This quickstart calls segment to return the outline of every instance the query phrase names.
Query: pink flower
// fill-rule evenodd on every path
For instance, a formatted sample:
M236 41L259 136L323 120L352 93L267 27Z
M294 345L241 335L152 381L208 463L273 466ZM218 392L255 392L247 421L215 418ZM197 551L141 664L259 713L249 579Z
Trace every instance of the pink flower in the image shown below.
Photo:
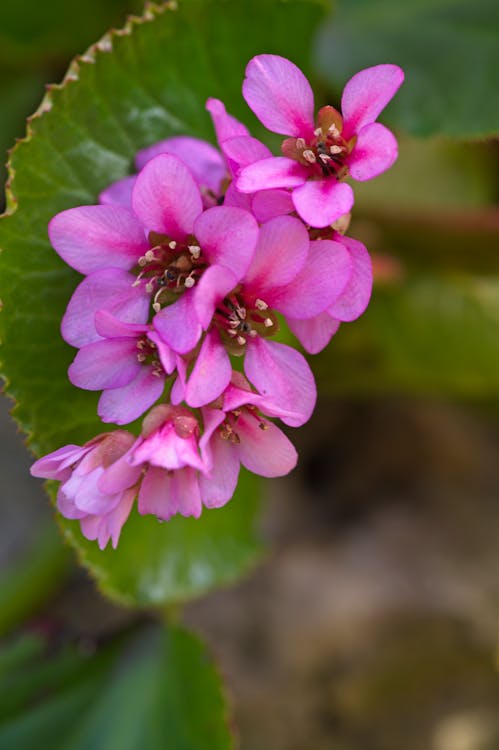
M314 407L316 395L314 380L307 363L300 353L283 344L267 340L278 331L277 313L295 319L311 320L328 308L342 294L352 275L351 257L343 244L328 240L310 242L304 224L294 217L282 216L270 220L261 227L252 263L246 273L237 275L227 268L215 273L214 269L209 269L199 283L195 304L196 315L206 334L183 392L177 397L194 407L203 406L218 397L229 384L232 371L229 355L245 356L244 367L247 377L260 393L286 412L283 421L292 426L298 426L308 420Z
M95 327L101 339L83 346L77 354L68 371L69 378L73 385L88 390L103 390L98 406L98 414L104 422L112 422L121 425L131 422L139 417L160 398L164 390L166 375L171 375L176 368L177 358L148 325L133 324L121 322L104 309L95 313Z
M83 535L90 540L98 539L99 548L103 549L111 538L113 547L117 546L122 527L128 517L137 492L141 469L130 465L124 458L136 440L132 434L124 431L118 431L98 436L83 446L68 445L36 461L30 469L33 476L58 480L62 482L57 495L57 506L62 515L69 519L79 519ZM112 491L100 485L110 477L119 477L119 482L115 482Z
M294 208L306 223L314 227L324 227L333 223L341 216L349 212L353 204L353 190L344 180L348 176L361 181L374 177L389 168L397 157L397 142L389 130L375 121L382 110L395 94L404 79L403 71L395 65L380 65L360 71L346 84L341 101L342 114L330 106L321 108L314 124L314 96L309 83L301 71L290 61L279 56L266 54L255 57L248 63L243 89L243 94L249 106L266 127L274 132L289 136L282 144L283 156L266 158L251 164L242 170L237 182L237 188L246 193L273 188L291 188Z

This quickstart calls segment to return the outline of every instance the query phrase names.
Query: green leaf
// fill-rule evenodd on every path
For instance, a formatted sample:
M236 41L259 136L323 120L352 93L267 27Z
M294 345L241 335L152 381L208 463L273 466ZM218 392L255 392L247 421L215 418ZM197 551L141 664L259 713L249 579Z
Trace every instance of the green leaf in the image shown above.
M393 125L419 136L440 134L467 139L473 139L497 135L499 131L499 67L497 63L497 51L499 47L499 4L494 0L407 0L402 3L397 0L338 0L336 13L321 30L317 52L317 66L322 75L338 92L350 76L362 68L382 63L397 63L406 72L406 81L387 111L386 119Z
M0 675L2 694L7 696L12 684L17 692L18 703L10 701L10 712L3 711L0 721L0 748L22 750L57 746L58 750L141 750L145 748L170 748L177 750L227 750L234 747L228 727L227 709L218 676L202 644L185 630L173 627L163 630L147 626L139 632L99 650L94 656L87 656L70 649L48 659L39 657L25 665L25 672L4 670ZM44 684L37 684L36 677L45 670L45 666L51 666Z
M60 339L59 322L79 277L60 260L47 241L47 223L55 213L75 205L96 203L99 191L130 171L137 150L173 134L189 134L215 140L205 103L208 96L220 97L233 114L254 124L240 93L244 69L251 56L262 51L287 55L307 71L311 35L324 14L323 2L312 0L238 0L186 0L175 10L166 5L150 9L143 20L130 22L124 32L107 37L71 66L64 85L51 89L28 127L28 137L12 151L7 197L8 215L0 223L0 271L3 312L0 317L3 369L9 392L17 402L15 417L30 437L30 445L38 455L70 442L82 443L104 430L96 415L97 395L71 387L65 373L75 353ZM83 539L76 524L63 522L67 537L105 592L129 603L150 604L185 599L242 573L255 559L261 547L254 533L257 487L255 479L246 479L227 508L205 512L199 522L181 518L160 526L153 518L131 517L118 550L101 552Z

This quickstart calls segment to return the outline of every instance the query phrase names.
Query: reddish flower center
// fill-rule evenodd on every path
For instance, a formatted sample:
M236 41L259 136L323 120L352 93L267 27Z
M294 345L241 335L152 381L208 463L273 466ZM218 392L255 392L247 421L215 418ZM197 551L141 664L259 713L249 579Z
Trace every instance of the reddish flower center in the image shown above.
M250 297L244 294L244 290L238 287L221 301L217 307L214 317L214 322L220 332L222 340L230 353L238 356L243 355L248 338L253 338L259 335L266 338L275 334L278 329L278 322L276 316L262 299Z
M264 431L268 429L268 423L261 417L257 408L252 405L244 405L227 413L224 421L219 427L219 433L221 438L238 445L241 441L237 428L238 421L243 413L246 417L255 419L258 423L259 428Z
M149 365L152 367L152 374L158 377L166 375L159 359L156 344L149 339L146 334L138 338L136 343L137 353L137 360L141 363Z

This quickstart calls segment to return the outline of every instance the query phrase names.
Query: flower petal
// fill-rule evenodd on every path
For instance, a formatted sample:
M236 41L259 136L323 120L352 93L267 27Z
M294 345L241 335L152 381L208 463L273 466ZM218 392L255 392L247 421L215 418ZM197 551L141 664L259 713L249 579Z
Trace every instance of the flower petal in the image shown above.
M240 136L231 138L223 142L221 147L228 165L230 171L233 177L237 176L242 168L247 166L255 162L271 157L272 153L265 145L255 138L248 136Z
M286 157L270 157L249 165L241 170L236 182L237 189L244 193L253 193L262 190L267 190L277 188L291 188L303 185L310 175L310 169L296 161Z
M373 278L371 259L367 250L360 241L344 236L339 241L348 249L353 267L352 274L344 290L328 309L328 314L339 321L352 321L359 317L366 309L371 295Z
M257 419L252 415L243 412L238 420L236 429L240 439L237 449L241 463L250 471L263 477L274 477L287 475L297 464L298 455L292 443L276 425L263 419ZM260 428L263 424L265 429Z
M104 423L114 423L120 425L128 424L138 418L158 400L163 393L165 380L163 376L154 375L151 366L142 365L134 379L123 387L114 387L103 392L98 402L98 414Z
M159 467L149 466L141 484L138 500L138 510L141 515L153 514L162 520L169 520L177 510L171 508L172 493L171 489L172 481L172 475L164 469Z
M239 279L229 269L224 266L214 265L207 269L193 291L193 307L198 320L204 330L206 330L211 322L213 315L218 304L227 294L237 286Z
M172 479L172 497L174 505L178 508L178 512L185 517L192 516L196 518L200 517L202 510L202 504L197 473L194 469L187 467L187 468L174 472Z
M106 515L106 537L104 540L104 546L111 537L113 549L117 547L122 527L128 518L136 496L136 490L133 488L124 492L119 503L113 511ZM101 538L99 536L99 545L102 550Z
M156 346L160 361L163 368L167 374L172 374L177 366L178 357L163 341L156 331L150 331L148 334L148 339L153 342Z
M187 290L177 301L165 308L155 315L153 322L154 327L166 344L174 351L180 354L185 354L194 348L199 340L202 330L194 309L191 290Z
M70 475L72 471L70 466L78 461L89 449L81 446L70 444L42 457L33 463L30 469L31 475L35 477L65 481Z
M68 377L73 385L88 390L98 390L123 386L131 382L138 373L142 366L137 359L136 339L127 338L119 339L108 339L89 344L80 349L68 370Z
M348 81L344 89L341 102L341 108L344 121L343 137L348 140L354 134L359 132L362 127L375 121L378 116L395 94L404 80L404 73L398 66L389 64L381 64L360 71Z
M168 154L160 154L147 163L139 174L132 195L133 210L148 229L163 233L176 240L182 241L192 232L195 219L201 214L203 207L200 191L194 178L184 163L175 156Z
M313 135L314 123L314 97L309 82L298 67L288 60L277 55L263 54L253 58L246 67L246 77L243 83L243 95L250 108L267 128L276 133L309 139Z
M253 197L251 205L252 212L259 223L264 223L275 217L288 214L294 212L294 206L291 194L287 189L275 189L259 191Z
M179 158L188 168L197 183L201 187L206 187L218 195L221 183L226 174L226 168L223 157L213 145L203 140L189 136L176 136L161 141L138 152L135 159L138 170L142 170L144 166L156 156L160 154L170 154Z
M304 221L314 227L320 228L328 226L350 211L353 205L354 197L351 186L346 183L339 183L334 176L320 180L310 180L300 187L294 190L292 194L292 199L297 212Z
M240 192L235 186L234 180L229 185L224 196L223 205L227 207L233 207L242 209L252 214L251 205L251 196L248 194Z
M232 375L232 368L229 357L221 342L218 331L214 329L207 333L202 345L191 374L187 382L185 394L185 400L188 405L195 408L212 402L222 393L229 383Z
M148 324L143 324L127 323L120 320L107 310L98 310L95 314L94 318L95 322L95 327L99 335L105 338L125 338L127 337L136 339L142 333L148 332Z
M231 269L235 275L239 278L245 273L251 262L258 236L258 226L253 216L246 211L238 208L222 206L218 206L207 210L195 221L194 232L201 246L204 257L213 265L216 264Z
M226 139L238 136L249 136L249 132L244 125L231 115L227 113L225 106L222 101L214 98L208 98L206 105L206 110L210 113L216 134L217 140L221 145Z
M132 466L128 460L128 453L125 453L123 456L106 468L100 476L97 485L99 490L107 494L116 494L132 487L136 484L143 470L143 466Z
M292 412L296 416L288 417L281 417L283 422L291 426L299 426L303 424L311 417L316 401L316 388L313 375L306 361L300 353L290 347L280 343L267 341L258 337L248 341L245 359L245 372L249 380L266 399L288 412Z
M322 312L343 292L352 275L353 265L349 252L344 246L338 242L327 240L310 241L310 248L305 266L288 285L268 291L266 298L271 307L285 315L295 318L310 319Z
M330 316L327 312L323 312L314 318L309 320L298 320L287 318L287 322L290 329L298 339L306 351L310 354L316 354L322 350L329 342L332 337L338 330L340 322Z
M302 269L307 259L309 250L309 239L307 230L301 221L291 216L280 216L270 220L261 226L254 255L249 269L245 277L245 283L257 296L261 296L265 300L265 290L269 288L284 286L292 281Z
M69 302L61 324L61 332L64 339L70 345L80 347L101 339L95 328L94 320L97 310L108 310L120 320L127 322L141 324L147 322L150 308L150 295L145 292L144 285L134 286L135 277L121 269L109 268L90 275L79 284Z
M136 179L136 175L132 175L123 178L113 183L99 194L99 203L105 205L117 205L122 206L130 210L132 209L132 193Z
M368 180L382 173L391 167L398 155L398 145L394 135L385 127L379 123L373 123L362 128L358 134L357 141L353 150L346 162L351 176L354 180L363 181Z
M203 504L208 508L219 508L226 504L232 497L236 488L240 469L240 462L234 445L228 441L221 438L216 432L211 439L210 444L213 460L213 469L208 477L199 474L198 480Z
M54 216L49 223L48 234L53 247L65 262L80 273L87 275L95 271L110 267L129 269L135 266L138 260L149 248L143 227L131 211L122 206L112 205L91 205L68 209Z

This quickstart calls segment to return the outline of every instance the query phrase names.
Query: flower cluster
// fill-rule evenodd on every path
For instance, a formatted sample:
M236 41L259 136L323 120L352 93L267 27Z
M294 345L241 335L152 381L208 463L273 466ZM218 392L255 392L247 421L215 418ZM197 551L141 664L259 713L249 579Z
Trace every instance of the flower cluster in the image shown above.
M293 63L276 55L258 55L248 63L243 89L245 100L267 129L285 136L281 156L275 156L226 110L221 100L209 99L206 105L213 121L219 148L191 136L174 136L137 153L137 173L109 186L100 196L98 205L76 207L57 214L48 225L51 244L64 261L84 276L68 304L61 326L63 338L78 350L67 375L76 387L101 392L97 410L102 422L122 426L144 417L139 437L121 428L97 436L83 446L68 445L38 460L31 469L35 476L60 480L57 507L66 518L79 519L83 534L104 548L110 539L114 547L136 498L139 512L166 520L176 513L198 517L202 509L222 506L233 496L240 466L268 478L291 472L298 457L289 439L269 417L294 428L307 422L317 401L314 377L301 352L276 340L281 316L307 352L316 353L325 347L342 322L352 321L365 310L371 293L372 275L369 254L361 242L345 235L354 198L348 179L366 180L389 168L397 156L396 139L376 118L400 86L404 73L394 65L380 65L360 72L346 84L339 112L331 106L321 107L314 121L314 97L307 79ZM232 369L238 360L245 375Z

